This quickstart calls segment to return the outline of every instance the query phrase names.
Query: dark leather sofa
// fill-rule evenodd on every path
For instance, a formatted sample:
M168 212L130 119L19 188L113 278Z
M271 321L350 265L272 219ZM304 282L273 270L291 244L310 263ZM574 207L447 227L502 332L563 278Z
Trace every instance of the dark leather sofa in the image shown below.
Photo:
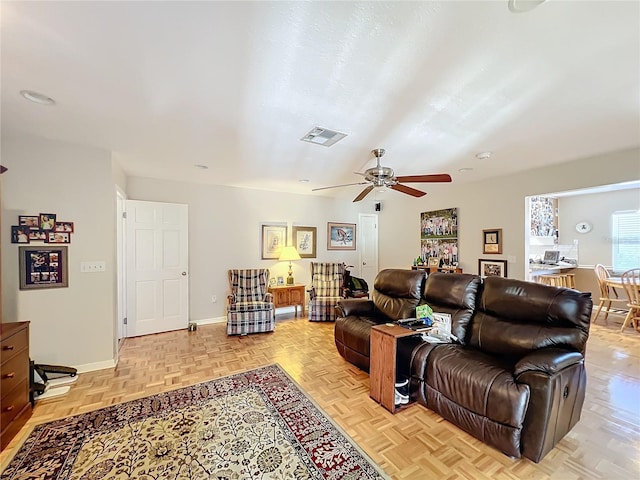
M373 325L380 324L403 318L409 318L415 316L415 308L419 304L424 287L426 277L423 271L390 269L380 271L374 281L374 288L371 294L371 299L341 299L336 306L336 319L334 329L336 347L341 355L348 361L365 371L369 372L369 354L370 330Z
M450 313L452 317L452 332L460 341L452 344L431 344L418 339L412 343L403 343L406 369L411 378L410 391L412 399L431 409L477 438L512 457L524 456L536 462L540 461L579 420L584 400L586 381L584 357L592 307L591 295L573 290L496 277L481 278L474 275L433 273L426 280L420 301L431 305L434 311ZM352 323L366 322L370 325L381 322L376 313L376 279L373 298L373 318L347 313L363 311L350 306L339 306L339 317L336 321L336 344L338 344L338 326L354 335L357 329ZM340 350L349 351L352 358L361 345L343 345L350 337L342 333ZM383 279L389 280L405 274L386 272Z

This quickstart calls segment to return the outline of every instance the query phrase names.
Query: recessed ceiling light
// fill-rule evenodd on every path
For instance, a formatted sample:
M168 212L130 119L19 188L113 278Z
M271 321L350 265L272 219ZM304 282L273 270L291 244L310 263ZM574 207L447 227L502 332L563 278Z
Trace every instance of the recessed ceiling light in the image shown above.
M459 168L458 171L459 172L463 173L472 171L473 169L474 168L466 167L462 167L464 168Z
M547 0L509 0L508 5L509 10L513 13L523 13L528 12L534 9Z
M195 164L194 167L198 169L205 170L209 168L207 165L199 164Z
M481 159L487 159L491 157L492 153L491 151L487 151L485 152L481 152L477 154L476 153L476 158Z
M32 102L37 103L43 105L54 105L55 101L51 98L43 94L33 91L27 90L23 90L19 92L24 98Z
M309 183L310 181L309 179L304 178L297 180L301 183Z

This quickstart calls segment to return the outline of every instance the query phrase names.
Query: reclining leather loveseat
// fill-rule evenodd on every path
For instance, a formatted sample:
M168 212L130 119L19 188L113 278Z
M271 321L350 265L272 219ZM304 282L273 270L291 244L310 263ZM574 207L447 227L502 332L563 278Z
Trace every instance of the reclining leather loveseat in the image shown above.
M425 282L421 302L430 304L435 312L451 313L452 317L452 332L459 340L451 344L430 344L417 337L403 356L409 364L404 366L411 378L410 391L412 399L431 409L477 438L512 457L524 456L538 463L579 420L584 400L586 383L584 357L592 307L591 294L568 289L497 277L482 278L473 275L434 273ZM357 316L336 319L336 333L339 323L358 322ZM339 315L357 310L343 308Z
M374 286L371 299L341 299L336 306L336 317L334 329L336 346L340 354L348 361L365 371L369 372L370 332L372 325L381 324L403 318L415 317L415 310L421 299L426 277L424 271L418 271L394 269L387 269L379 272L374 281Z

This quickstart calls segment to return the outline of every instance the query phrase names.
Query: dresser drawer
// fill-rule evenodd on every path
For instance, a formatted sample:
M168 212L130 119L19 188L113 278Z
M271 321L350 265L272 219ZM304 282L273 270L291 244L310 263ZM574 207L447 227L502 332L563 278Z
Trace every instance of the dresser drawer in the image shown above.
M8 393L5 394L1 401L0 410L0 431L4 431L8 425L22 410L29 401L28 396L29 383L27 377L17 384L15 388Z
M18 383L26 378L29 379L29 363L28 356L25 351L18 355L13 357L7 362L2 365L0 376L0 395L3 397L9 394Z
M0 344L0 364L4 365L9 360L19 353L28 348L28 330L24 328L14 334L6 338L3 338Z

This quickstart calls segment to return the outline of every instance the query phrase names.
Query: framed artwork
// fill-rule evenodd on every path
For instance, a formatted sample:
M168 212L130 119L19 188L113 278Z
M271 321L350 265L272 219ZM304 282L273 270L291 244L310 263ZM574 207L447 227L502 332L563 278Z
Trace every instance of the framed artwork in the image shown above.
M54 230L57 232L66 232L73 233L74 231L74 223L72 222L64 222L56 221L55 223Z
M66 232L46 231L47 237L46 243L70 243L70 233Z
M11 243L17 243L26 244L30 243L30 235L29 237L30 229L25 226L11 226Z
M279 286L283 286L284 284L284 277L282 276L278 276L277 279L277 285Z
M31 289L54 288L68 287L68 275L67 246L57 246L53 247L45 246L37 247L19 247L19 264L20 286L20 290Z
M490 229L488 230L483 230L483 254L502 254L502 229Z
M25 227L29 228L31 230L40 230L40 221L38 215L31 216L18 216L19 221L19 225Z
M478 259L478 272L481 277L496 276L507 277L507 260L498 260Z
M435 256L430 256L428 260L428 266L433 267L439 267L440 261L439 257Z
M338 223L329 222L327 229L327 250L356 250L356 224Z
M43 230L37 229L33 230L29 230L29 238L31 242L36 241L46 242L48 238L48 232Z
M316 258L316 251L317 227L292 226L292 240L301 258Z
M277 281L275 277L271 277L269 280L269 287L275 287L277 285Z
M56 219L56 214L50 213L39 213L39 228L43 230L53 230L55 225Z
M285 246L287 237L287 225L271 225L263 224L262 227L261 252L261 257L263 260L268 259L273 259L277 260L283 247Z
M457 208L444 209L424 212L420 213L420 254L419 256L423 263L432 266L431 258L436 257L438 262L441 262L443 266L457 266L459 261L458 254L458 227Z

